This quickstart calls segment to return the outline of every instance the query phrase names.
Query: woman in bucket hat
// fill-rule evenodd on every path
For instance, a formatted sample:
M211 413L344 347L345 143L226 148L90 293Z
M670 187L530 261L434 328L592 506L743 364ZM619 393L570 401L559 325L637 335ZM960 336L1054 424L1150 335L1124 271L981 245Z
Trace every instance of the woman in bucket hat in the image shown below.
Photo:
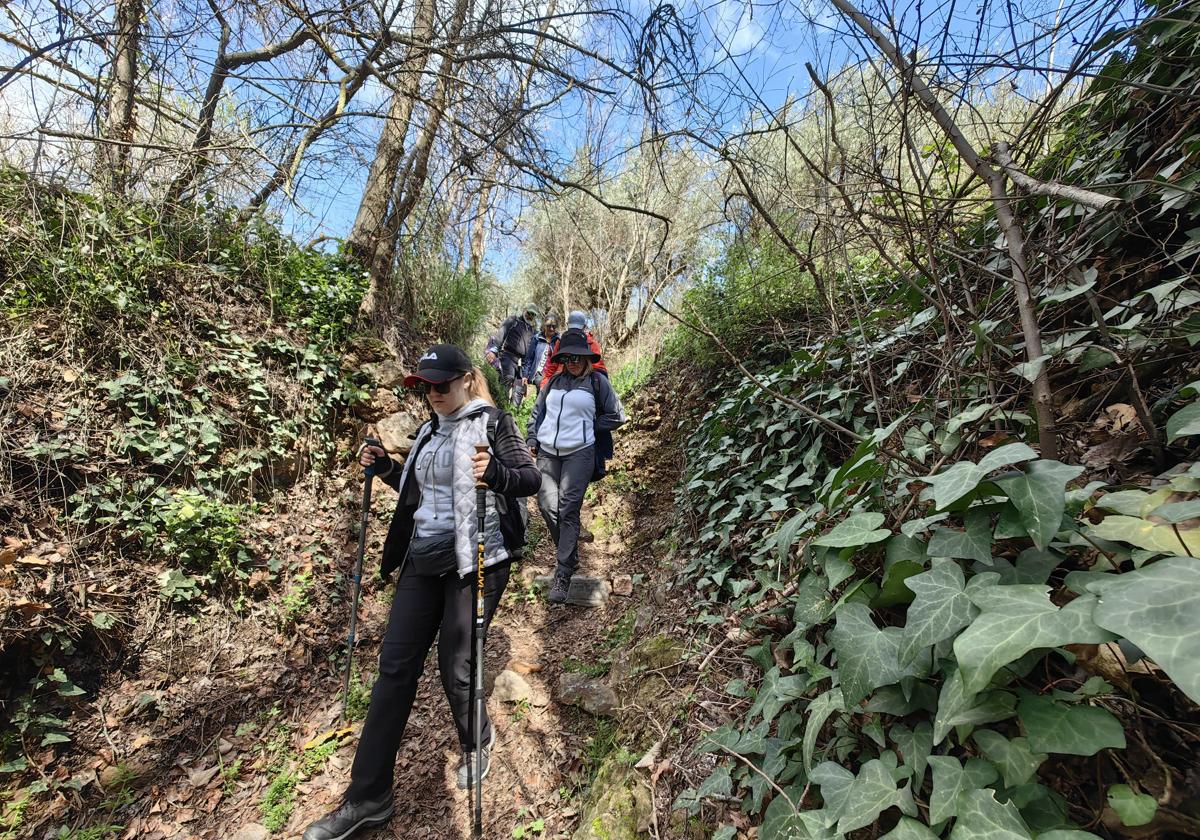
M395 761L427 655L437 636L439 669L464 756L458 775L458 787L465 789L475 748L481 746L484 777L488 772L493 735L484 710L482 745L475 745L469 722L470 667L477 556L476 481L482 479L488 487L484 546L485 634L508 580L511 563L523 549L526 513L523 498L537 492L541 477L511 416L493 406L483 375L460 348L450 345L433 345L422 357L415 372L404 379L405 386L422 392L432 412L429 420L419 428L409 457L401 465L376 446L363 446L359 461L400 493L383 549L381 577L400 568L380 655L380 666L351 770L351 781L339 808L307 827L304 840L344 840L364 828L385 823L393 813L393 778ZM476 452L476 445L487 443L491 452Z
M597 472L596 432L616 429L627 421L622 406L607 377L597 374L592 366L601 359L592 349L583 330L571 329L563 334L552 361L563 364L564 370L552 378L540 392L528 425L527 439L543 478L537 504L556 544L556 567L548 600L557 605L566 601L570 580L579 564L578 549L581 510L585 489Z

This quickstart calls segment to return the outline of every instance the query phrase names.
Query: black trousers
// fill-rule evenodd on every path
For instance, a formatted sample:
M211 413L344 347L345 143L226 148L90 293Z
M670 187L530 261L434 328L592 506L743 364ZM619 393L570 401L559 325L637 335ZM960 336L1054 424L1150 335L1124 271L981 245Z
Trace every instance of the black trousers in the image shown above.
M469 725L471 673L471 637L474 618L475 575L460 579L456 571L439 577L416 575L407 564L397 584L381 649L379 670L352 767L346 799L352 802L378 799L393 789L395 761L429 651L437 635L439 670L462 748L467 751L475 747ZM508 581L511 564L506 562L485 570L485 634ZM490 743L492 733L484 706L483 743Z
M500 368L500 382L507 398L515 380L520 379L523 359L515 354L503 349L499 354Z

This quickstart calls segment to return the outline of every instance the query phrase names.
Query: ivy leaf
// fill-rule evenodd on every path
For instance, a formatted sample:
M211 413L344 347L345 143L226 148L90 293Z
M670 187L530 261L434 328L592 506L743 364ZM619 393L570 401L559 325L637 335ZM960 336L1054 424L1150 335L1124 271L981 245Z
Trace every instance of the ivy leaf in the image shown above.
M701 799L711 796L717 796L728 797L732 791L732 782L728 766L722 765L716 768L697 790L697 798Z
M933 745L933 733L931 723L926 720L918 722L914 730L902 724L896 724L891 727L890 734L899 749L904 765L912 770L913 786L919 787L923 779Z
M859 512L838 523L829 533L815 539L812 544L837 548L857 547L882 541L891 536L891 530L878 528L886 519L884 514L873 512Z
M836 836L827 826L828 815L826 809L797 811L792 803L800 801L803 791L798 787L793 787L787 791L791 801L783 796L776 796L765 810L762 826L759 831L759 840L835 840Z
M815 767L809 775L811 781L819 786L824 808L826 824L832 826L838 820L855 777L849 770L832 761L825 761Z
M929 807L929 823L936 825L958 814L959 795L963 792L988 786L999 778L999 773L993 765L981 758L969 758L964 768L957 758L949 756L929 756L929 762L933 772L933 784Z
M1047 759L1048 755L1032 751L1026 738L1018 737L1010 740L995 731L985 729L974 732L973 738L982 751L985 757L999 768L1003 776L1005 786L1009 788L1024 784L1031 779L1039 766Z
M1043 365L1052 357L1046 353L1029 361L1017 364L1009 371L1021 376L1031 383L1035 381L1040 373Z
M1024 443L1014 443L1002 446L989 453L977 464L967 461L958 462L939 475L926 477L921 480L930 485L936 508L940 510L945 508L974 490L991 471L1013 464L1038 458L1037 453ZM922 493L922 498L926 497L926 493Z
M971 589L967 594L982 611L954 641L954 651L962 673L965 692L974 693L986 687L998 670L1032 650L1076 643L1101 643L1114 640L1112 635L1097 627L1091 616L1096 601L1086 595L1076 599L1060 609L1050 602L1048 586L1021 584L1005 586L983 586Z
M1105 748L1125 749L1126 745L1124 730L1119 721L1105 709L1081 704L1069 705L1048 698L1030 694L1022 699L1018 707L1018 714L1025 729L1030 747L1039 752L1090 756Z
M1166 428L1168 443L1172 443L1180 437L1200 434L1200 399L1185 407L1172 415L1167 421Z
M965 791L960 797L959 815L948 840L1033 840L1032 835L1013 803L1009 802L1002 804L995 799L995 792L989 789Z
M918 676L915 667L901 667L898 658L902 630L892 627L880 630L875 625L868 607L862 603L847 602L838 610L835 628L828 635L838 655L838 670L843 694L847 708L856 705L876 688L898 682L904 676Z
M928 550L930 557L946 557L976 560L985 563L991 560L992 534L989 527L988 515L984 510L972 509L965 516L965 531L943 527L936 528L932 535Z
M833 612L833 605L829 598L827 580L823 575L807 572L801 579L796 593L793 597L793 620L797 627L807 628L825 622Z
M813 756L817 739L821 730L825 723L832 714L839 711L846 711L841 689L836 687L826 691L811 702L806 711L807 720L803 737L803 758L805 770L811 770Z
M1131 641L1152 658L1193 701L1200 703L1200 561L1189 558L1168 557L1135 571L1099 578L1087 584L1088 591L1100 594L1094 612L1095 621L1101 626Z
M1029 465L1023 474L999 479L995 482L1007 495L1020 514L1022 523L1038 548L1045 549L1060 528L1066 504L1065 494L1066 484L1083 473L1083 466L1069 466L1053 460L1036 460Z
M1037 840L1102 840L1099 836L1087 831L1075 829L1055 829L1038 834Z
M992 691L979 694L965 692L961 670L956 669L943 684L934 721L934 744L940 743L955 726L973 726L1007 719L1015 714L1016 700L1010 693L1002 691Z
M938 840L938 836L928 827L917 820L907 816L902 816L892 831L883 836L880 840Z
M905 665L911 663L922 649L951 637L969 625L979 611L965 593L965 581L961 568L951 560L936 561L930 570L907 578L905 584L916 596L909 608L899 653L899 663Z
M1108 804L1117 814L1124 826L1135 827L1145 825L1151 822L1157 810L1157 803L1153 796L1135 793L1128 785L1122 784L1111 785L1108 790L1107 797Z
M1200 554L1200 529L1182 529L1170 524L1158 524L1138 517L1124 516L1109 516L1089 530L1091 534L1102 539L1125 542L1152 551L1180 556L1192 556Z
M882 812L894 806L909 816L917 816L917 811L908 783L899 788L892 772L898 767L895 755L886 751L883 758L870 760L863 765L846 794L836 828L839 834L845 834L872 824Z

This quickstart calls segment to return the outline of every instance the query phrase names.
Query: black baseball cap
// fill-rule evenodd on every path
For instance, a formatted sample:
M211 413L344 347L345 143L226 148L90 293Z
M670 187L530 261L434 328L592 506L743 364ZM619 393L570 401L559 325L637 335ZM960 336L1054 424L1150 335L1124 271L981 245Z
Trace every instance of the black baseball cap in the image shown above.
M456 346L448 344L437 344L430 347L420 359L415 373L406 376L403 381L404 386L410 388L421 382L436 384L450 381L472 371L474 366L464 351Z

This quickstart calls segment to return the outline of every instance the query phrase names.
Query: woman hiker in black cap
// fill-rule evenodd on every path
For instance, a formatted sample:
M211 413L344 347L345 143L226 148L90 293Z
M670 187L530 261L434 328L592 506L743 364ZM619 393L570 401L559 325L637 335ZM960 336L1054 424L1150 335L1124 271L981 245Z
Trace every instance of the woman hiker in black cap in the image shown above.
M586 335L580 330L572 329L564 332L552 361L564 363L564 370L552 378L540 392L528 425L527 438L542 475L538 504L556 545L556 568L548 596L550 603L559 604L566 602L571 577L577 569L581 508L586 487L597 473L596 431L612 431L627 421L620 402L607 377L596 373L591 365L601 359L590 347Z
M381 577L400 569L380 656L380 666L341 807L307 827L304 840L344 840L362 828L385 823L393 813L393 776L396 757L428 651L438 637L438 667L464 755L458 774L458 788L466 790L468 761L475 761L473 735L469 730L470 647L477 555L476 480L482 478L489 488L485 536L485 633L507 583L511 561L519 557L524 544L525 498L537 492L541 477L510 415L494 407L484 377L459 347L435 344L422 357L415 372L403 384L424 394L433 414L419 429L411 452L403 465L390 459L381 447L364 446L359 462L369 467L379 459L388 459L377 474L400 494L383 549ZM483 723L483 775L487 776L493 733L485 712ZM490 453L476 453L475 444L489 443Z

